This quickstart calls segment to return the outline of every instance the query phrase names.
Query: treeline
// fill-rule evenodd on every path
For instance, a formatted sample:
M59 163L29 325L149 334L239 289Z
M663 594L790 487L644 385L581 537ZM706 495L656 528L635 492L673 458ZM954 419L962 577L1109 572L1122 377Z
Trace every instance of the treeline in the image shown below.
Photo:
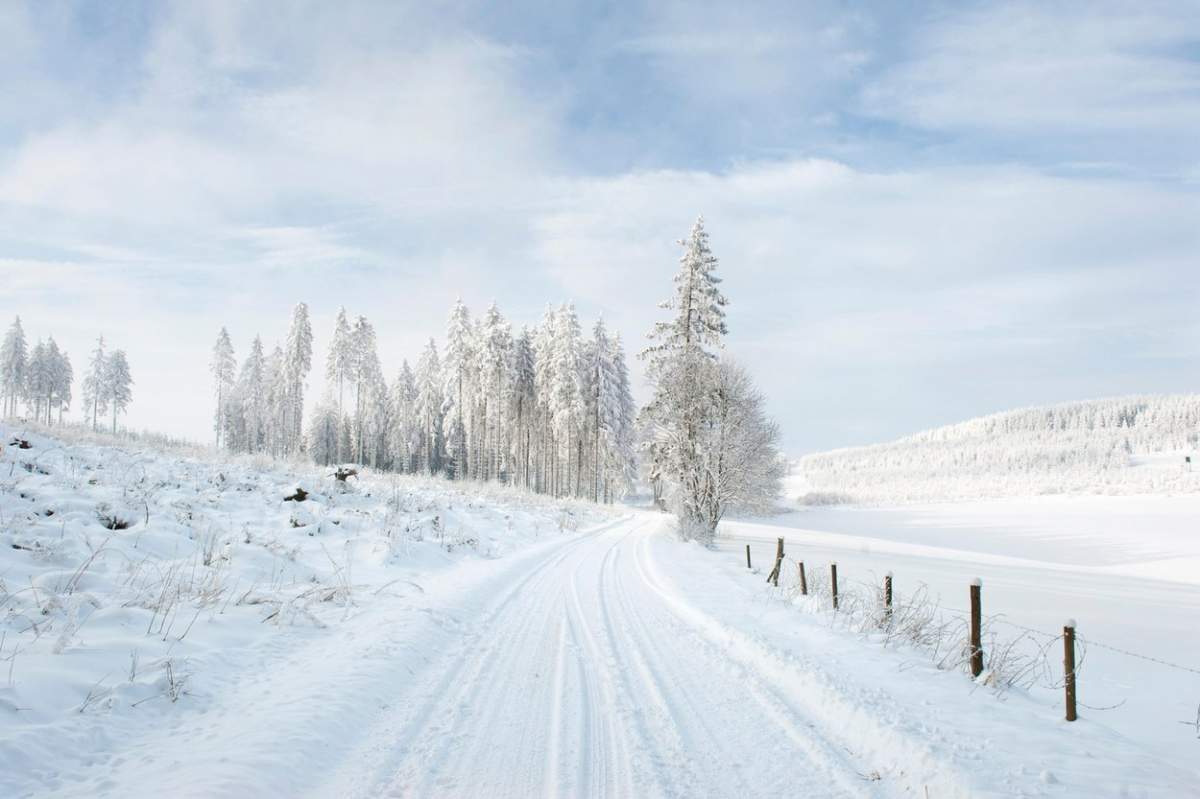
M798 466L818 501L821 492L866 501L966 498L988 496L1103 490L1123 493L1165 490L1196 490L1185 456L1200 448L1200 395L1134 397L1076 402L1004 412L912 435L889 443L814 454L800 460ZM1173 467L1130 469L1145 458L1163 453L1179 453Z
M44 341L40 339L30 348L19 316L6 333L0 352L0 395L3 399L0 409L5 417L18 416L22 403L34 421L52 424L56 418L60 424L73 399L74 372L69 355L59 348L52 335ZM104 339L100 337L89 361L88 370L84 377L82 412L96 430L100 418L111 411L113 432L117 429L118 416L125 412L132 400L132 379L127 358L123 350L106 353Z
M265 356L260 338L238 371L231 342L224 328L218 336L212 365L217 400L216 425L218 444L235 451L283 454L303 450L320 464L353 463L401 473L443 474L453 479L493 480L549 494L612 501L627 492L634 476L634 407L623 345L599 319L586 337L573 305L548 308L540 324L516 332L494 304L478 319L459 301L450 312L443 349L431 338L412 368L406 359L388 382L379 357L374 326L362 315L351 323L344 309L339 311L326 361L324 395L299 438L292 427L303 406L302 386L312 354L307 309L299 305L287 346Z
M222 327L215 345L211 365L216 391L215 443L235 452L269 454L275 457L294 456L305 450L303 430L304 397L307 377L312 367L312 331L307 304L301 303L294 308L290 325L284 344L276 344L268 354L260 336L256 336L239 370L236 362L233 344L226 329Z

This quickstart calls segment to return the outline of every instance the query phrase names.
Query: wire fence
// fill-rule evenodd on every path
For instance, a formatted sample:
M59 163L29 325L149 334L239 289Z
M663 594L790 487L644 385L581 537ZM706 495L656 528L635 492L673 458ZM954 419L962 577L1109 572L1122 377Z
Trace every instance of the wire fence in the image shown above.
M874 583L842 576L840 592L835 575L825 573L833 563L821 568L809 560L807 578L802 567L806 562L785 553L782 539L767 583L775 583L771 592L794 601L803 595L810 609L827 614L832 623L867 634L882 634L884 646L901 640L930 655L939 668L964 668L970 663L969 671L983 683L1002 690L1016 685L1066 690L1068 707L1080 706L1095 711L1115 710L1127 704L1126 698L1112 705L1096 706L1077 701L1075 681L1091 649L1106 651L1183 673L1200 675L1200 668L1079 635L1071 621L1058 633L1014 622L999 614L983 617L977 605L976 619L969 610L943 605L922 582L904 596L890 591L892 573ZM980 658L985 650L989 663L983 677L971 657ZM1200 738L1200 707L1195 722L1178 722L1195 728ZM978 637L981 620L987 643L980 646ZM1020 631L1019 635L1005 636L997 627ZM1055 658L1060 641L1066 661ZM978 601L978 589L973 589L973 603ZM1074 720L1073 708L1066 718Z

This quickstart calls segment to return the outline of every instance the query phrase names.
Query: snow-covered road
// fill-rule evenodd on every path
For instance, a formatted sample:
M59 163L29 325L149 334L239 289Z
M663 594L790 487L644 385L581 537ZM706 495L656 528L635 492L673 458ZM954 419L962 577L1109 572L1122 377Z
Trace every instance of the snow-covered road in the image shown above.
M652 575L647 543L661 522L655 517L641 517L603 532L565 542L525 564L521 578L504 586L480 585L476 601L486 606L466 635L407 683L388 711L380 714L358 748L343 758L340 770L314 793L333 796L727 796L772 795L790 790L829 796L874 795L848 755L808 732L803 716L767 676L748 672L740 681L725 680L726 655L671 609Z
M941 672L827 627L764 594L760 577L738 570L731 557L672 541L664 515L637 512L579 535L554 536L501 560L466 562L427 585L363 609L336 629L232 654L228 679L213 688L203 712L175 715L169 729L149 728L138 738L106 742L111 754L53 783L55 796L556 797L949 796L1012 795L1178 795L1191 777L1105 730L1082 723L1066 728L1052 713L1023 701L1001 702L957 673Z

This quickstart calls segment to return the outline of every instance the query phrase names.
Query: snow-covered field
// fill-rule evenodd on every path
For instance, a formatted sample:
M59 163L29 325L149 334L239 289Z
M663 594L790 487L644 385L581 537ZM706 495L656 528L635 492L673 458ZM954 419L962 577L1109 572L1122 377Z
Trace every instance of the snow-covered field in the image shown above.
M0 463L0 572L4 613L0 671L0 796L868 796L1194 796L1193 730L1176 724L1168 707L1154 728L1084 708L1080 723L1067 725L1055 697L1016 690L999 694L903 645L884 646L879 635L849 631L818 610L819 600L788 602L744 566L740 551L710 551L676 542L664 514L561 503L501 489L369 476L344 493L322 471L61 442L31 434L32 449L7 448ZM1066 614L1079 616L1081 631L1122 643L1122 626L1099 633L1095 612L1133 620L1157 596L1192 596L1192 606L1164 619L1195 619L1194 584L1092 571L1121 562L1035 564L1006 557L999 530L986 551L895 533L870 542L854 530L813 534L754 522L731 525L738 534L754 537L760 567L777 532L814 555L836 551L849 580L867 575L855 558L885 555L903 593L921 568L934 574L943 562L983 574L989 611L1008 601L1003 574L1029 592L1041 573L1080 590L1032 621L1052 628ZM1093 657L1082 676L1083 700L1099 705ZM777 519L785 524L831 526L831 514ZM1154 683L1161 676L1138 665L1123 677ZM313 493L303 504L282 500L300 483ZM128 525L110 531L100 518ZM1157 652L1187 660L1190 651Z
M949 619L968 607L968 585L975 576L983 580L983 612L997 615L993 629L1002 642L1015 641L1022 652L1046 645L1051 673L1040 675L1029 695L1055 713L1061 707L1061 644L1053 640L1067 618L1075 619L1086 656L1080 668L1080 715L1149 746L1179 764L1193 764L1200 747L1200 730L1195 725L1200 706L1200 638L1195 633L1200 613L1200 495L1177 496L1062 496L884 507L809 508L772 518L728 522L722 546L731 559L744 558L744 543L751 542L755 562L765 565L773 555L776 537L785 537L788 557L805 561L807 570L824 576L830 562L838 562L840 582L860 590L874 590L891 570L898 595L910 595L923 584ZM1107 647L1168 661L1171 665L1141 659Z

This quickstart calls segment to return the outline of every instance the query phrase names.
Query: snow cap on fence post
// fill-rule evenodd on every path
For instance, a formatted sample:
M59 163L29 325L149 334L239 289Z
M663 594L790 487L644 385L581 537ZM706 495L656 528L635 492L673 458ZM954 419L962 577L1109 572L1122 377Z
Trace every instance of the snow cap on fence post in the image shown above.
M971 585L977 587L982 587L982 578L976 577L971 580Z

